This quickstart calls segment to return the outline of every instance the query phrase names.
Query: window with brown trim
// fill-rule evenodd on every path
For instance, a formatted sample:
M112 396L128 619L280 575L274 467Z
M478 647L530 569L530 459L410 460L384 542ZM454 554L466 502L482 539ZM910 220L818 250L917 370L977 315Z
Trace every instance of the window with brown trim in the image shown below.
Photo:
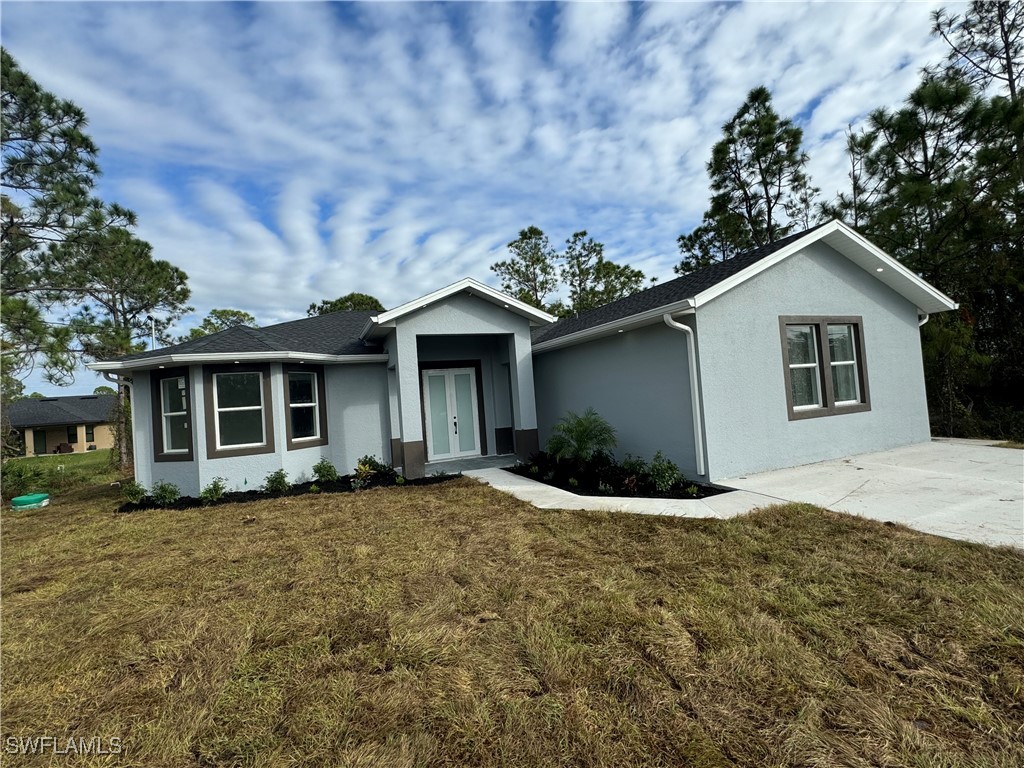
M870 404L864 347L863 320L858 317L782 316L780 324L788 416L792 420L859 412L870 410Z
M302 366L284 369L285 418L287 449L291 450L324 445L328 443L326 404L325 378L322 366Z
M269 453L275 451L273 412L269 365L236 365L204 366L203 373L208 459Z
M151 407L153 422L153 438L154 460L158 462L192 461L194 457L192 400L190 378L188 367L153 371L150 376L151 382Z

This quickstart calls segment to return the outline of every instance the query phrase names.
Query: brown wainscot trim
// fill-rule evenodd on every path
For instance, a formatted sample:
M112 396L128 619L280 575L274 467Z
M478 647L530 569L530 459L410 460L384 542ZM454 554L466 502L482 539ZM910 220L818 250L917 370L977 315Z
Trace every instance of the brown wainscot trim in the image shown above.
M213 365L203 365L204 408L205 412L207 458L212 459L275 453L274 417L273 416L274 406L271 387L271 372L269 364L256 364L241 363L237 364ZM262 375L264 411L264 424L266 444L262 446L218 449L216 442L213 378L214 374L227 373L246 373L257 372Z
M327 397L324 370L322 366L309 365L283 366L283 378L285 413L285 425L287 450L295 450L326 445L329 441L328 436L327 409L326 403ZM290 407L289 373L314 373L316 377L319 427L319 437L293 440Z
M424 441L411 441L407 442L403 441L401 451L403 458L403 472L404 476L410 479L418 479L425 477L425 464L426 458Z
M779 322L787 413L790 421L871 411L864 338L863 316L779 316ZM793 402L786 329L786 325L817 325L819 371L822 380L818 382L823 396L823 407L796 411ZM827 328L829 324L853 324L858 360L857 372L859 379L861 402L848 405L835 405L835 400L831 372L831 363L827 339Z
M187 367L168 369L157 369L150 371L150 389L154 462L189 462L194 460L195 450L195 424L194 401L190 371ZM163 432L161 380L185 377L186 406L188 414L189 436L189 446L187 452L175 453L168 453L163 450Z

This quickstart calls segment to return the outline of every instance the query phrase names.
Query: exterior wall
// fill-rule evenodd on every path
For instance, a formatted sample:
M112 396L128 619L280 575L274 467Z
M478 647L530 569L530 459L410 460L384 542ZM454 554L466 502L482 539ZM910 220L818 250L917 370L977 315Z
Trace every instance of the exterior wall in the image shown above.
M284 378L282 364L270 365L271 403L274 426L275 450L271 453L207 459L206 404L201 365L189 368L192 397L193 461L154 462L149 372L134 374L133 409L136 480L149 489L157 481L172 482L186 495L195 496L216 477L226 478L229 490L251 490L259 488L269 473L283 468L292 483L312 479L311 469L324 456L343 474L350 472L361 455L372 454L387 458L390 435L388 421L386 368L382 365L342 365L325 367L328 444L288 451L285 432Z
M89 445L95 445L97 450L108 449L113 446L113 433L111 427L106 424L97 424L93 426L94 432L94 440L90 441L85 440L86 425L77 425L77 442L72 444L73 452L78 453L86 451ZM25 456L34 456L34 441L36 433L43 430L46 434L47 453L52 454L54 450L59 444L67 442L67 426L60 426L56 427L44 427L28 428L24 429Z
M545 445L558 421L570 410L580 414L591 406L616 429L618 443L616 454L620 458L628 453L649 459L659 450L678 465L686 477L697 478L687 357L687 336L682 332L657 324L565 348L537 354L534 359L537 394L540 445Z
M714 480L927 441L930 437L917 311L911 303L825 244L816 243L697 309L699 366L703 393L709 472ZM789 421L779 324L782 315L862 316L870 411Z

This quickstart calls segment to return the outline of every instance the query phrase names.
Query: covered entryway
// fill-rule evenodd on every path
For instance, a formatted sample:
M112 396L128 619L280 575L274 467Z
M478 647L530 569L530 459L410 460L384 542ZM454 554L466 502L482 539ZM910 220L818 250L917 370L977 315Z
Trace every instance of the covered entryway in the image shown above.
M531 329L555 321L552 316L468 278L402 306L371 318L361 337L379 343L388 354L388 382L391 462L410 478L421 477L438 464L458 460L518 455L524 458L537 451L538 439L532 356Z
M439 368L424 370L422 374L423 405L427 440L426 449L427 462L481 455L480 427L480 400L478 396L478 382L475 369L471 367L459 368Z

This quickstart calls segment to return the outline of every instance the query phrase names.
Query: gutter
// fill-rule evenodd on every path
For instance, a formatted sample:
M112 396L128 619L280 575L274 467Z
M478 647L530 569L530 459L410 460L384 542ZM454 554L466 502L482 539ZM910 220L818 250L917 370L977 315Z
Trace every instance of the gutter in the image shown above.
M603 336L609 335L618 331L630 329L654 323L667 314L692 314L695 308L694 299L684 299L684 300L650 310L562 336L548 341L543 341L532 346L533 353L540 353L578 344Z
M923 317L919 315L919 328L926 324L931 316L927 313L923 313Z
M685 333L687 337L687 352L689 376L691 384L690 394L694 432L694 443L698 474L706 477L707 475L703 443L703 429L701 413L701 399L696 360L695 337L692 329L674 319L672 313L667 312L662 315L663 321L668 327ZM692 307L676 314L691 316L695 316L696 310Z
M184 354L169 354L135 360L94 362L86 365L90 370L101 372L164 367L168 365L180 365L210 363L273 362L294 361L316 363L349 364L388 362L387 354L343 355L316 354L293 352L249 352L230 354L202 354L198 353Z

